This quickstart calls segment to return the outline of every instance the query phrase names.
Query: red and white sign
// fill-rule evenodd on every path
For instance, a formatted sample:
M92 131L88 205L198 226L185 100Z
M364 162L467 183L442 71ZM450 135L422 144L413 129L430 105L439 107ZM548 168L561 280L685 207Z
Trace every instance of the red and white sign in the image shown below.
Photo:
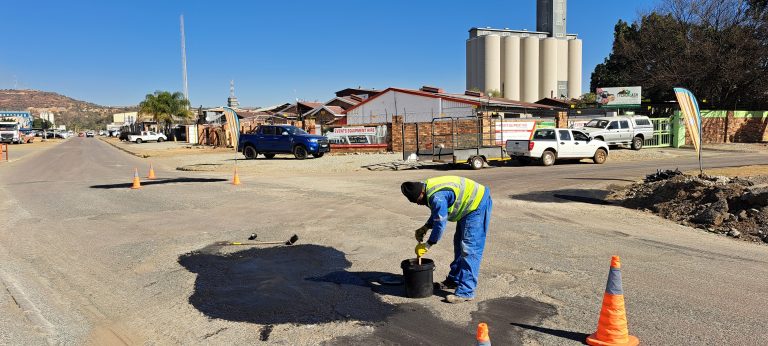
M535 121L503 121L501 122L496 122L495 126L496 138L497 144L503 144L508 140L529 140L535 127L536 123Z
M333 131L334 134L353 135L376 135L376 127L343 127L341 128L334 128Z

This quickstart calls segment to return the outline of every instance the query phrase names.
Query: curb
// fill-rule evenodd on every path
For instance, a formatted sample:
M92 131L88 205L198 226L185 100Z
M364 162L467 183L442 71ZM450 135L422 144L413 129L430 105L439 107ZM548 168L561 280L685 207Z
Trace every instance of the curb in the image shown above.
M139 154L128 150L124 148L123 147L106 140L102 138L99 138L99 140L115 148L133 156L135 156L141 158L148 158L152 156L150 155Z

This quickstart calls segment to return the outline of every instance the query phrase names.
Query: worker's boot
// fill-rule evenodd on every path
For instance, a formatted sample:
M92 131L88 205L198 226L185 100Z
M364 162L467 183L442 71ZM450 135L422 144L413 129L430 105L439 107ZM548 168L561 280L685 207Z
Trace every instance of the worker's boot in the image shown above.
M453 281L447 278L441 282L437 283L434 284L436 289L446 290L450 289L453 290L457 288L457 284Z
M466 298L457 296L453 294L448 294L450 295L447 295L445 300L447 303L456 304L462 303L464 302L473 300L473 298Z

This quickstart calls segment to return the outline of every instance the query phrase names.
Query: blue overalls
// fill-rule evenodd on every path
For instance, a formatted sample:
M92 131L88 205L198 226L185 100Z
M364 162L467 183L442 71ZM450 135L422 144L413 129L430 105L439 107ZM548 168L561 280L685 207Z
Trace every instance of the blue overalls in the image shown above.
M477 209L469 213L458 221L454 238L454 259L450 266L450 271L447 278L457 284L455 295L462 298L474 298L475 294L484 247L491 217L492 201L490 194L490 190L486 188L485 193ZM431 215L426 225L432 229L427 243L434 245L439 241L445 229L448 218L448 208L454 203L456 196L452 190L441 190L436 192L430 197L428 206L431 206Z

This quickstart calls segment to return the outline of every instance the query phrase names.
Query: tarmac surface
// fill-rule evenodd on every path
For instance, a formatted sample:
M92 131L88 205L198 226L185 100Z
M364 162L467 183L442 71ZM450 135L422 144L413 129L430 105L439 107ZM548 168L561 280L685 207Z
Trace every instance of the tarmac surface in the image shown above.
M71 138L53 149L35 153L0 167L0 254L0 344L250 344L262 342L287 345L340 344L465 344L472 342L477 321L488 322L492 341L501 344L577 345L595 329L611 255L621 255L630 332L646 344L768 344L765 291L768 274L768 246L736 241L684 227L649 214L600 203L610 184L625 184L662 168L696 169L693 153L656 161L609 162L604 165L564 164L551 167L497 167L476 171L437 168L392 172L340 172L323 174L295 171L242 175L243 186L230 185L231 174L175 171L175 161L153 160L158 179L137 190L129 189L134 167L145 177L149 163L91 138ZM441 294L425 299L406 299L401 287L376 284L379 276L400 274L399 261L413 256L413 231L428 218L428 209L407 203L398 190L401 182L446 174L464 175L490 187L494 197L494 211L476 300L457 306L441 302ZM768 163L766 154L706 152L705 168ZM251 247L213 245L221 241L244 241L253 232L263 241L282 241L297 233L301 239L295 246ZM453 248L445 238L427 254L437 264L435 280L444 278Z

